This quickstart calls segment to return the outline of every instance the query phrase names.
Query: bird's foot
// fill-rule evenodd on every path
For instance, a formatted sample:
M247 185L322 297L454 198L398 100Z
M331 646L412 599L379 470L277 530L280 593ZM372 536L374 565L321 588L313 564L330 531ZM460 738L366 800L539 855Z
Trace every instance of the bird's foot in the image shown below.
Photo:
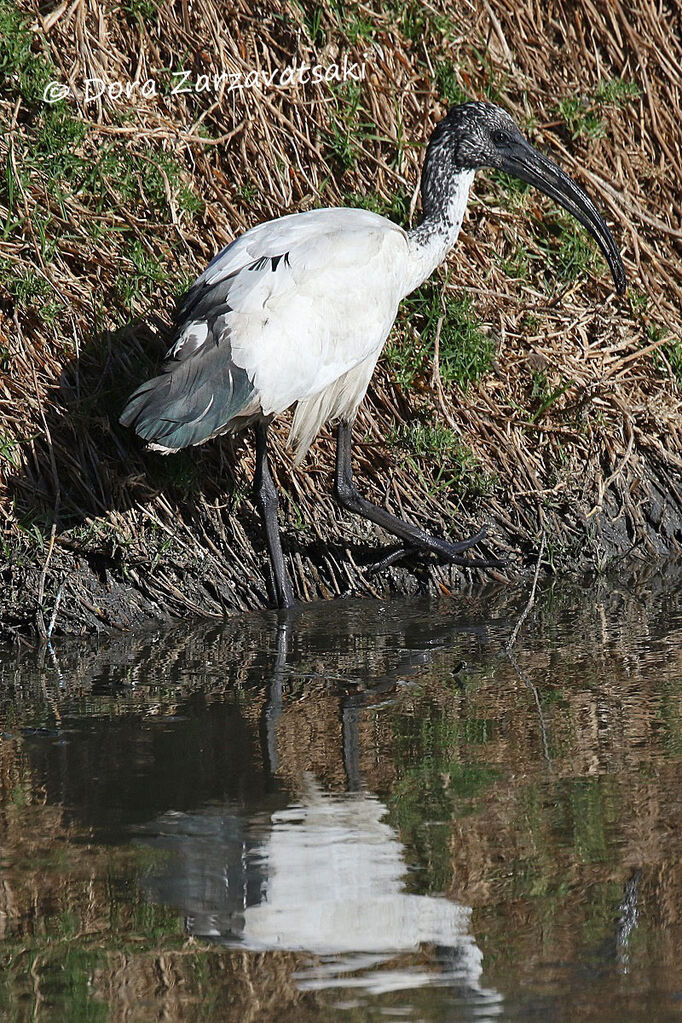
M414 544L401 544L390 548L365 566L370 574L375 574L410 556L435 553L439 559L464 567L475 568L505 568L507 563L503 560L491 558L475 558L463 557L462 553L480 542L487 535L488 527L484 526L478 533L464 540L453 543L440 540L437 552L431 547Z
M394 564L407 557L415 554L415 548L401 544L397 546L393 545L389 548L383 548L380 553L374 553L373 556L363 562L363 567L369 575L373 575L384 570Z
M488 532L488 526L484 525L478 533L464 540L453 544L443 541L443 546L439 552L440 556L451 563L470 568L503 568L507 565L504 560L493 558L469 558L460 556L463 552L476 545L486 537Z

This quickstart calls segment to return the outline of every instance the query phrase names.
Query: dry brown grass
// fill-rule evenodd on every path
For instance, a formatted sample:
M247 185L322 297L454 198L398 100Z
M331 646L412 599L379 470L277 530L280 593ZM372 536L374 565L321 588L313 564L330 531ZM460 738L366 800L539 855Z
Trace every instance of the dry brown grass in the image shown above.
M159 362L176 293L235 235L265 218L369 195L388 208L399 195L414 209L423 146L434 124L457 95L496 99L528 127L533 140L583 183L606 213L624 250L631 291L625 299L613 297L605 268L539 194L511 192L482 174L459 245L437 282L447 304L468 294L497 355L489 372L466 388L432 379L432 353L420 351L420 317L403 315L357 423L357 477L367 496L455 537L484 519L492 523L490 550L512 555L514 568L534 559L543 530L553 566L601 565L633 546L646 554L676 550L682 536L680 397L680 154L681 21L679 7L660 8L644 0L625 5L492 3L407 5L350 4L342 18L331 4L288 4L277 10L246 3L155 4L140 0L115 8L80 0L48 11L22 4L33 42L8 79L2 110L0 216L6 227L0 245L0 506L4 521L5 632L32 625L49 631L57 598L56 630L126 625L155 613L210 613L255 606L267 600L265 549L247 489L253 463L250 444L223 442L166 461L144 454L116 422L125 394ZM301 471L292 471L281 424L276 471L285 494L286 550L300 597L461 585L463 574L446 567L395 569L385 577L370 577L357 565L372 530L338 517L329 493L332 452L325 432ZM164 80L163 69L181 65L195 75L341 61L367 62L367 76L355 92L313 85L83 103L83 80ZM446 446L432 451L390 443L397 426L416 422L438 425ZM472 485L435 486L434 463L449 459L454 477L470 464L455 444L458 436L475 457ZM72 84L74 95L51 109L38 96L49 77ZM418 351L411 386L402 386L399 353ZM578 268L564 265L573 251Z

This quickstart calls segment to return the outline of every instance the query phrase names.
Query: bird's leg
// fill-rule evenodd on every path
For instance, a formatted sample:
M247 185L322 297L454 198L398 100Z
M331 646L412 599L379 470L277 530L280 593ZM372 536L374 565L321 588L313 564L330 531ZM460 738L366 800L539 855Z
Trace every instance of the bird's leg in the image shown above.
M341 421L338 426L337 437L335 485L336 496L341 506L372 521L398 537L411 548L435 553L453 563L473 567L502 567L504 563L498 560L468 559L459 555L483 539L487 532L486 528L468 539L455 543L451 543L430 535L420 528L404 521L363 498L356 489L353 479L351 453L351 424ZM410 550L395 551L384 561L384 565L393 563Z
M254 478L254 489L264 524L274 580L275 594L278 605L283 608L290 608L294 606L294 596L284 560L278 522L278 498L277 491L269 469L267 453L267 424L259 423L255 426L256 444L256 464Z

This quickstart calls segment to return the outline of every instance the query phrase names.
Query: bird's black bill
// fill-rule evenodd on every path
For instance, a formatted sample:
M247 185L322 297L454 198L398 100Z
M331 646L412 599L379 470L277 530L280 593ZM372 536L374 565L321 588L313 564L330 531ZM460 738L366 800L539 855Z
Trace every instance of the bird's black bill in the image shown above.
M541 190L575 217L592 235L601 249L612 272L617 292L624 295L626 288L626 279L624 266L616 244L603 218L587 194L553 162L525 143L514 143L503 155L501 169L508 173Z

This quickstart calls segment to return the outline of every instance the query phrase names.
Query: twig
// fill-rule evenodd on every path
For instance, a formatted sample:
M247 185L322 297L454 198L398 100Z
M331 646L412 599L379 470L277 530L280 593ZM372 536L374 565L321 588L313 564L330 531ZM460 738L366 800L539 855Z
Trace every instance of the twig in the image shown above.
M522 626L534 604L539 572L546 541L546 534L543 532L539 550L529 599L508 641L504 647L504 651L517 674L528 689L532 692L538 713L544 756L550 766L551 760L548 747L545 722L543 717L538 690L522 670L512 653L512 649Z
M57 593L54 606L53 611L46 635L46 639L49 644L51 637L55 624L62 596L65 583L62 582Z
M552 762L549 752L547 739L546 728L542 712L538 689L530 680L521 669L513 655L510 648L506 647L505 651L513 668L528 689L532 692L538 713L543 750L544 756L550 766Z
M534 576L529 599L505 647L505 652L509 654L517 638L522 625L534 604L536 590L541 562L546 540L546 535L543 531L540 547L538 554Z

